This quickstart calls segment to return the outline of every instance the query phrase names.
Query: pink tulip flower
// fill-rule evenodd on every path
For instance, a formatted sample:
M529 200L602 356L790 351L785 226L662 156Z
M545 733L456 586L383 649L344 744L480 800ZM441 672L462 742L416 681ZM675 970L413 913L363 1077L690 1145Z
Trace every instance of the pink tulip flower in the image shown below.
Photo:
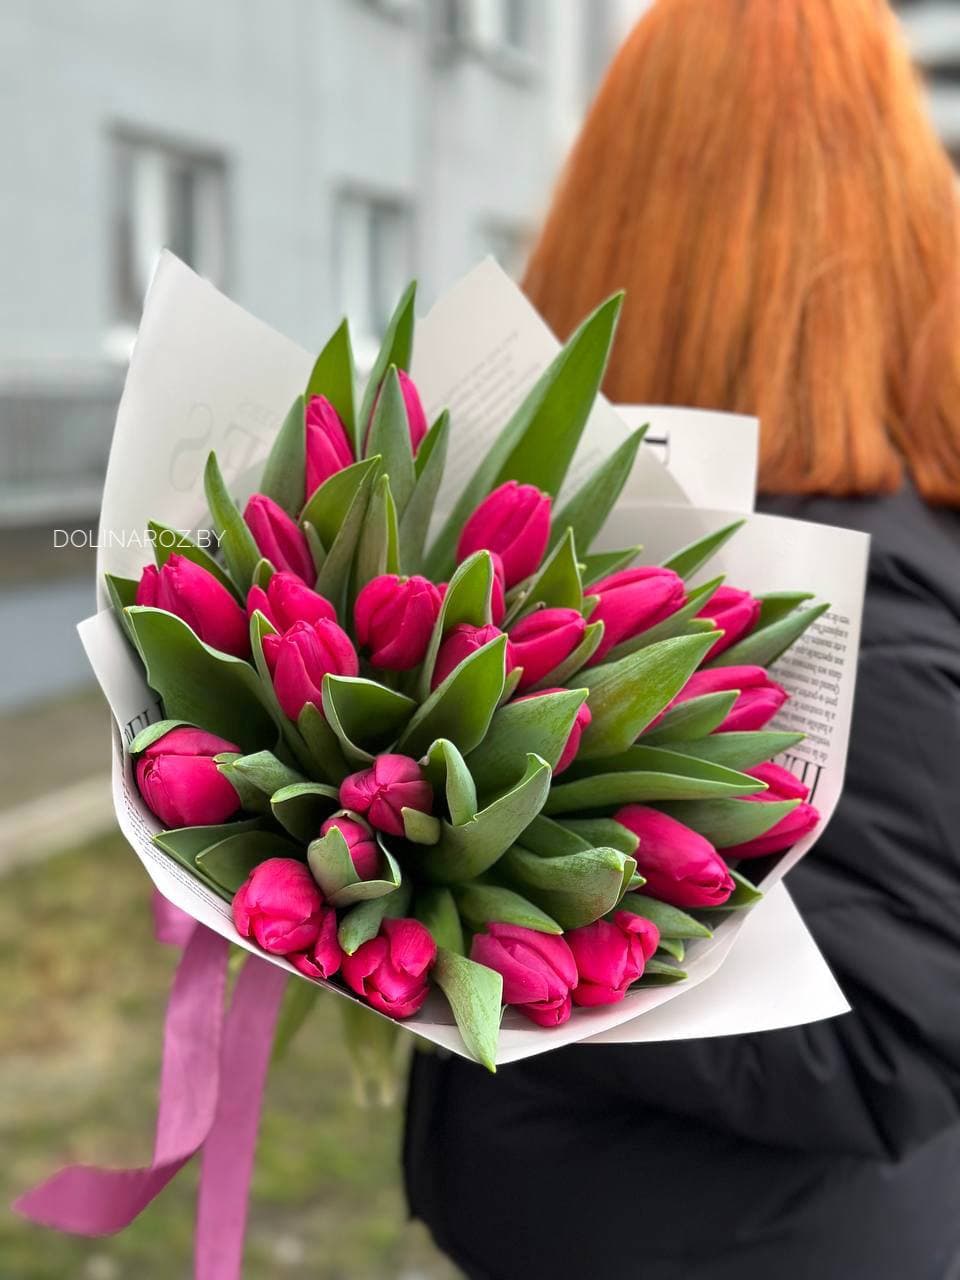
M202 641L214 648L237 657L248 657L250 652L249 631L244 611L228 589L202 566L178 554L172 554L160 569L150 565L144 568L135 596L135 604L162 609L177 616L187 624Z

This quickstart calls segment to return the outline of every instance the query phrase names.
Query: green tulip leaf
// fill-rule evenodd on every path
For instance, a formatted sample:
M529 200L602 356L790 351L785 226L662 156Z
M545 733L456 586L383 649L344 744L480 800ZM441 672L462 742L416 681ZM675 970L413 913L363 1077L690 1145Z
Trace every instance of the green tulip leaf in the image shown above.
M416 891L413 906L413 916L427 928L438 947L463 955L466 950L463 930L453 893L449 888L441 886L419 886Z
M581 563L581 578L586 587L630 566L643 549L640 544L626 549L583 555Z
M341 916L338 931L338 940L341 947L346 953L352 955L365 942L376 937L385 918L401 918L406 915L410 905L411 893L410 887L404 882L394 892L360 902L350 908Z
M365 453L364 436L367 431L382 381L391 365L405 371L409 369L413 345L414 313L416 282L412 282L404 292L388 324L380 349L372 367L362 399L357 421L357 447Z
M210 846L196 855L196 866L223 889L232 894L238 891L255 867L272 857L301 858L302 848L279 834L267 832L235 833L220 842Z
M663 567L671 569L684 579L688 579L700 569L717 551L721 549L746 522L745 518L741 519L699 539L680 550L664 562Z
M497 876L506 879L546 911L565 929L577 928L593 922L614 908L623 896L625 888L636 868L634 859L613 848L593 848L572 854L543 858L515 844L497 864Z
M312 766L310 772L337 787L351 771L341 749L339 740L319 709L309 701L302 709L298 718L297 727L306 747Z
M655 956L645 962L644 972L639 981L632 986L630 990L654 986L670 985L684 980L689 976L686 972L671 962Z
M588 478L553 517L551 545L555 545L568 530L573 532L577 546L586 553L613 509L632 470L641 443L650 425L645 424L630 435Z
M329 552L350 515L358 496L378 477L383 460L378 456L373 456L350 465L330 475L315 491L303 509L301 519L314 527L324 546Z
M259 491L272 499L295 520L304 506L306 441L305 436L305 397L301 394L296 397L274 441L263 470Z
M780 801L755 801L745 802L734 799L717 799L670 802L658 802L657 807L701 834L719 849L737 845L765 834L797 807L800 801L795 799Z
M584 819L565 819L561 825L567 830L578 837L589 847L600 846L612 847L630 856L635 853L639 845L639 838L630 830L612 818L588 818Z
M155 742L164 736L174 728L183 727L197 728L197 726L182 720L163 719L148 726L139 732L126 747L127 753L132 756L139 755Z
M112 607L121 626L128 640L136 649L136 642L126 610L135 604L139 584L137 580L123 578L113 574L104 574L104 582Z
M496 1058L501 1017L502 979L500 974L486 966L473 962L452 949L440 948L431 975L432 979L445 995L466 1048L475 1060L492 1072L496 1071Z
M471 821L477 811L477 792L473 777L463 757L455 745L447 739L439 739L432 744L423 761L424 770L436 792L444 794L450 821L456 827Z
M323 678L322 687L323 711L328 724L336 736L347 761L367 763L390 746L408 722L416 706L413 700L374 681L356 677L339 676L327 673Z
M230 823L176 829L155 834L152 838L154 843L175 861L219 896L230 902L234 893L212 878L196 860L198 854L235 835L246 833L264 833L263 822L259 817Z
M768 626L756 629L711 661L709 667L719 667L747 665L769 666L803 635L806 630L830 608L828 602L805 609L796 610L787 614Z
M473 750L485 737L503 689L504 678L506 635L500 635L461 662L417 709L397 743L397 751L417 758L422 756L437 738L449 738L464 755Z
M422 566L424 547L444 470L449 438L449 412L444 410L421 443L415 461L416 483L400 517L399 528L400 560L403 573L408 574L418 573Z
M132 606L125 611L135 643L143 659L148 683L162 699L166 717L204 726L207 731L237 744L246 752L276 745L279 733L269 701L254 669L245 661L209 647L178 617L162 610L144 606Z
M439 842L431 847L410 846L405 859L419 878L436 883L447 884L470 880L488 870L515 841L541 810L550 788L550 769L545 760L530 754L523 775L513 787L494 800L467 823L458 826L442 821Z
M580 611L583 604L583 593L578 560L572 531L567 530L536 573L516 590L516 598L511 602L503 624L505 628L522 616L527 614L536 607L553 607L572 608Z
M809 592L793 591L791 592L776 592L766 593L758 597L761 607L758 620L753 630L760 630L779 621L787 615L791 613L800 605L813 598L813 594Z
M522 844L526 850L545 858L551 858L579 853L600 845L600 841L586 840L567 826L540 814L526 827L522 834Z
M277 821L296 839L304 844L308 844L318 836L322 823L339 808L339 792L337 788L311 781L289 783L279 788L271 795L270 808Z
M685 956L685 944L683 940L676 938L667 937L661 934L658 944L657 952L666 954L679 964L683 963Z
M372 416L366 452L382 456L384 470L389 478L390 488L399 514L402 514L414 489L416 478L407 414L396 367L391 365L385 374Z
M252 582L254 571L261 556L256 543L239 509L227 490L215 453L211 452L208 457L204 474L204 487L213 525L220 538L219 546L224 558L231 578L244 598Z
M524 766L527 754L533 753L545 759L552 769L560 758L586 694L585 690L573 689L505 703L495 712L484 740L470 753L468 764L478 790L484 794L507 785L516 778Z
M265 750L251 754L231 757L218 765L220 771L242 794L241 787L246 787L269 799L282 788L305 782L304 777L275 756L272 752Z
M315 589L333 604L339 616L343 616L351 572L367 513L374 484L380 470L381 458L373 457L333 475L316 491L304 511L303 520L315 528L328 551L317 573ZM337 515L345 503L346 510L342 519Z
M460 624L483 626L491 621L491 599L494 576L493 564L488 551L478 551L459 564L451 578L435 623L420 672L417 694L421 702L428 698L437 656L443 641L454 627Z
M452 566L455 548L464 524L481 500L499 485L511 479L532 484L554 496L559 492L578 444L602 380L623 296L618 293L600 305L579 327L537 381L495 441L453 507L428 557L428 577L442 581Z
M695 757L734 769L744 770L766 762L797 745L803 740L803 734L771 731L740 731L718 733L696 740L670 742L670 749L678 753Z
M642 736L642 742L647 745L680 741L685 742L705 737L717 729L729 713L738 697L738 690L707 694L681 702L666 712L662 720L652 729L648 729Z
M348 436L353 442L355 453L360 449L357 437L355 406L355 389L356 373L348 322L345 318L334 333L316 359L305 389L304 398L307 403L313 396L322 395L331 403L341 418Z
M672 700L679 692L711 646L710 636L685 636L662 641L617 661L586 669L578 678L589 690L588 704L594 718L584 731L577 760L616 754L627 749L642 731Z
M457 886L453 890L460 914L470 928L479 931L489 923L500 923L516 925L552 935L559 935L563 931L561 925L532 902L510 888L479 881Z
M357 874L347 842L339 828L334 826L324 835L312 840L307 851L307 860L312 874L326 900L339 910L359 902L376 899L397 891L401 882L401 872L395 858L381 841L380 846L384 876L375 879L363 880Z
M399 569L399 538L397 522L397 512L392 493L390 477L383 473L374 485L357 543L353 572L351 597L354 601L365 585L373 579L384 574L396 574Z
M735 771L661 749L634 747L630 751L603 763L614 771L589 776L585 775L553 787L545 807L547 815L576 813L580 811L656 801L742 796L764 790L763 786L754 779Z
M401 811L405 838L415 844L431 846L438 843L441 832L440 820L436 817L416 809L404 807Z
M663 937L681 939L712 938L712 932L706 925L674 906L636 892L632 892L625 895L618 908L644 917L656 925Z

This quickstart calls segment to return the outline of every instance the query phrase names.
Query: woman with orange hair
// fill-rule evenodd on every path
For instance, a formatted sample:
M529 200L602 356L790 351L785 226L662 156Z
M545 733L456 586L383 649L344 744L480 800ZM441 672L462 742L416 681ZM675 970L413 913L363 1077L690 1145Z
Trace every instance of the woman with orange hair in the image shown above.
M615 59L573 151L525 277L527 292L560 336L613 289L628 293L605 389L614 401L696 405L759 414L761 508L872 533L871 563L846 790L828 830L788 884L854 1009L842 1019L761 1035L647 1046L572 1047L501 1069L495 1077L461 1060L416 1055L410 1090L405 1161L410 1206L470 1277L633 1280L956 1280L960 1275L960 417L960 200L950 162L932 130L894 18L884 0L656 0Z

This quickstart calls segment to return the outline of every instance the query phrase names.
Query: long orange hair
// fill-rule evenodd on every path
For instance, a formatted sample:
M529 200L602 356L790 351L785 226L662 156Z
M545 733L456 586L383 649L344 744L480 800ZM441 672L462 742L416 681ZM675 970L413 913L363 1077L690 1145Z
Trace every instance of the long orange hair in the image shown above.
M760 486L768 492L867 494L897 489L905 466L927 500L960 506L960 205L952 166L925 113L921 89L886 0L658 0L631 32L607 74L567 164L523 282L530 298L561 337L607 294L623 286L628 292L605 388L614 401L683 404L755 413L761 418Z

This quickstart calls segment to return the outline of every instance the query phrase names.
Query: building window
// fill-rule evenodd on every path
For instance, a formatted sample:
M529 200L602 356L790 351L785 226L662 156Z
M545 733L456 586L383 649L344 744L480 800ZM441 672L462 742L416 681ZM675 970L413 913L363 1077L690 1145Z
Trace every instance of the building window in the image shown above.
M444 0L438 27L440 47L453 48L457 46L472 51L508 71L528 71L532 64L533 37L530 0Z
M340 308L349 317L355 352L361 366L371 364L394 307L413 274L413 219L409 206L400 200L351 191L342 194L338 202L334 251L339 283Z
M226 281L226 160L218 153L176 145L151 135L118 130L112 134L115 202L113 256L114 322L120 332L135 329L159 251L166 247L220 288Z

